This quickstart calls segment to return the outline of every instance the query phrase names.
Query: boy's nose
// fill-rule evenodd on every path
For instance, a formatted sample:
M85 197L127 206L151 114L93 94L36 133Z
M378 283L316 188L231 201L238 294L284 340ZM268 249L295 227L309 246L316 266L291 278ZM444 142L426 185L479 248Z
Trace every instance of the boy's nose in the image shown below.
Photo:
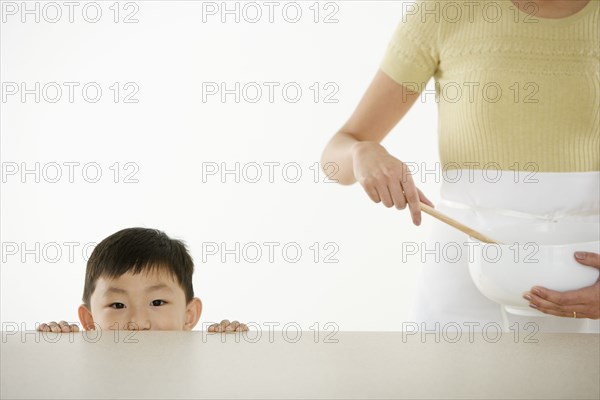
M149 320L141 320L137 319L139 320L133 320L129 322L125 325L125 330L137 331L138 330L150 330L151 328L151 324Z
M126 325L125 330L151 330L151 323L149 319L142 313L137 313L132 315L129 321Z

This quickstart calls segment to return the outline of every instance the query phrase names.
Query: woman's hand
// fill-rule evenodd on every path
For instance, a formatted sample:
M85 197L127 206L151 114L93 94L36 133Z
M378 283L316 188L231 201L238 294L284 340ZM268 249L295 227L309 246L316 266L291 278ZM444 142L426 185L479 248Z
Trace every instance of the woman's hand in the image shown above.
M575 311L577 318L600 319L600 276L594 285L584 288L576 290L561 292L555 291L540 287L535 287L529 292L525 293L523 297L530 302L530 306L545 313L557 316L573 318ZM578 262L584 265L600 269L600 254L579 252L574 255Z
M415 185L409 170L405 164L388 153L380 144L373 142L358 142L353 147L353 162L354 176L372 200L377 203L381 202L388 208L395 206L398 210L405 209L408 203L414 225L421 225L421 214L420 201L434 208L434 205Z

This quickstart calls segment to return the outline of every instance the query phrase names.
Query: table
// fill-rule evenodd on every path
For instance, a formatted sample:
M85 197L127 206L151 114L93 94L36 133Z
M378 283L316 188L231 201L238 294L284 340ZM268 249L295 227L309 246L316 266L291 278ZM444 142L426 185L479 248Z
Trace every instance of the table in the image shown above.
M463 332L461 336L418 332L335 332L258 330L243 334L209 334L203 331L185 332L81 332L69 334L57 334L26 331L2 331L1 356L1 399L22 398L153 398L157 399L228 398L492 398L600 399L600 334L538 334L528 338L524 333L505 332L497 336Z

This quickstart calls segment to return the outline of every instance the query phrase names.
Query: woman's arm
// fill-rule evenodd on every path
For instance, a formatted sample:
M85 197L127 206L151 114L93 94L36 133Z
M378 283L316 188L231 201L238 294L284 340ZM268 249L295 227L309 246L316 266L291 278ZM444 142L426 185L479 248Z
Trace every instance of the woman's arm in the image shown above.
M335 178L340 184L348 185L358 181L373 201L377 203L382 202L387 207L395 206L399 209L404 209L408 203L414 224L419 225L421 219L419 201L434 206L416 187L406 165L391 155L379 144L383 139L408 111L418 98L419 93L410 90L394 81L383 72L379 70L351 117L346 123L334 136L327 145L322 156L321 163L326 173L331 172L332 168L326 168L326 164L333 163L337 165Z

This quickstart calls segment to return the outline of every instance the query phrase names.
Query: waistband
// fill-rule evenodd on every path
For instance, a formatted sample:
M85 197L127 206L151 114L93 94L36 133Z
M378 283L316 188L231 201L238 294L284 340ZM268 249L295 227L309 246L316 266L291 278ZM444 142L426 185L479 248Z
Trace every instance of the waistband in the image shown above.
M443 179L441 190L441 205L456 209L470 210L485 214L489 213L513 217L551 221L569 217L583 217L600 216L600 171L567 173L532 173L521 171L458 170L453 172L458 179Z

